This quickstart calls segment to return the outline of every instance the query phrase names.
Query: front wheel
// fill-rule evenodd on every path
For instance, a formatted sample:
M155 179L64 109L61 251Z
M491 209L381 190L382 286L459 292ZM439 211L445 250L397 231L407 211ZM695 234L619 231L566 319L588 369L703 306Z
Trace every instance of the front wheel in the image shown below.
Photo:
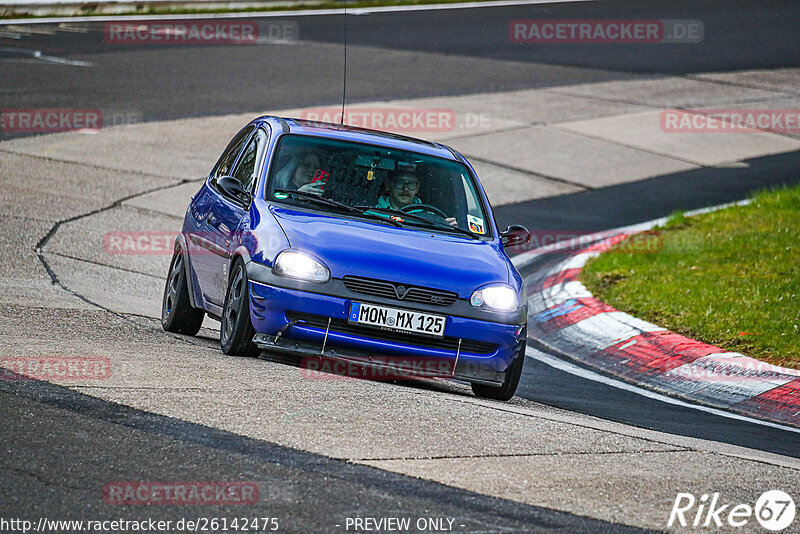
M193 336L197 334L201 327L205 315L203 311L192 307L188 291L186 272L182 251L178 249L174 254L169 268L162 301L162 310L161 317L162 327L165 331Z
M507 371L502 386L491 386L480 384L472 383L471 386L473 392L477 397L503 401L508 401L513 397L518 386L521 375L525 357L526 341L522 341L518 354Z
M242 259L237 259L233 267L223 309L220 332L220 342L222 350L226 355L243 356L256 356L261 351L253 341L255 333L250 317L249 302L249 287L246 270Z

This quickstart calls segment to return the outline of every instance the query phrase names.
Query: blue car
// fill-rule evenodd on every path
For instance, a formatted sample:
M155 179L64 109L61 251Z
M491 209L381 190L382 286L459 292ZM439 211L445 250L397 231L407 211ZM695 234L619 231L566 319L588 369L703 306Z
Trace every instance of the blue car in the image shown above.
M261 116L244 127L231 141L187 209L181 235L177 237L163 297L162 326L166 331L195 336L205 316L221 321L220 340L224 354L257 356L261 350L289 353L311 361L331 361L399 376L445 377L469 382L478 397L507 400L514 396L524 363L527 309L522 280L503 248L527 243L531 236L525 228L514 224L501 233L473 167L458 152L441 144L349 126Z

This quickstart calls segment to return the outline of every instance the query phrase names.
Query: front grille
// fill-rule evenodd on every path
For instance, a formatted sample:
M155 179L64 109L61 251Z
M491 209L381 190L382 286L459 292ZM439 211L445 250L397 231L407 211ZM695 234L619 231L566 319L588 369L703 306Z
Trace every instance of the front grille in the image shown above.
M454 352L458 349L458 338L449 337L435 338L408 333L396 332L361 326L352 324L342 319L331 319L330 328L331 332L354 335L370 339L390 342L426 348L446 350ZM305 325L326 330L328 324L328 317L299 312L290 312L286 316L292 321L298 321L300 326ZM476 354L491 354L497 350L498 345L484 342L469 340L462 340L460 352Z
M425 304L445 306L450 306L458 300L457 293L416 286L409 286L393 282L352 276L344 276L343 281L344 285L351 291L358 293L395 300Z

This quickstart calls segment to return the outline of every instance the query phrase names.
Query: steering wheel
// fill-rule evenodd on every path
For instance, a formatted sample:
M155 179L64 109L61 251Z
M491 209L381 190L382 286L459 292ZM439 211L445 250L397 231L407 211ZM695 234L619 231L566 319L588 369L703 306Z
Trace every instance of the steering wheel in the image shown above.
M448 218L446 214L440 209L435 206L429 204L423 203L416 203L400 208L399 212L410 213L418 210L427 212L440 217L444 219Z

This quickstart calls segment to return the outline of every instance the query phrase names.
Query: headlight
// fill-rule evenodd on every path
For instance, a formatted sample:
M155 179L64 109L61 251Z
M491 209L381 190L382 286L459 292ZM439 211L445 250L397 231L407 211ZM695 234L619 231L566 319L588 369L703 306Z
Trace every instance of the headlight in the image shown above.
M517 292L509 286L501 285L497 285L487 287L474 291L470 299L471 306L480 307L484 306L497 311L511 312L516 310L519 304L519 300Z
M317 260L305 253L292 250L285 250L277 256L273 269L273 272L278 275L298 279L320 283L328 281L330 277L330 273L327 267Z

